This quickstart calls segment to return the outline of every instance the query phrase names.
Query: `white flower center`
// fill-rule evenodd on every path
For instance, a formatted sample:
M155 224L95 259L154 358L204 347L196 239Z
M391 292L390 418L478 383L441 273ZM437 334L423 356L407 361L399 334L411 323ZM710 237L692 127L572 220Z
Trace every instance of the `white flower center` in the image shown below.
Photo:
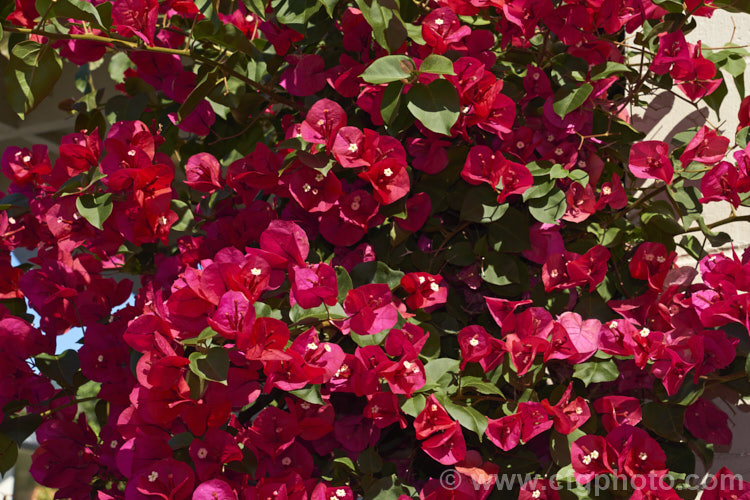
M384 176L389 177L393 175L393 171L389 168L385 168L383 172Z
M577 415L581 415L583 413L583 409L580 407L576 407L575 412Z
M307 183L305 183L302 187L303 191L306 193L310 191L311 190L311 186Z
M602 193L606 196L610 195L612 192L612 191L611 187L607 186L604 186L602 189Z
M435 24L439 26L442 26L444 24L444 20L441 18L439 18L435 20Z
M541 492L542 491L538 490L533 491L533 492L531 496L534 498L539 498L541 496Z
M251 273L253 276L257 276L261 275L262 272L261 269L257 268L253 268L251 269Z
M581 460L584 465L588 465L590 464L592 460L590 455L585 455Z
M590 453L591 458L595 460L599 458L599 452L596 450L595 450Z
M116 440L112 440L110 443L110 448L114 449L117 448L118 444L118 441Z
M284 457L281 461L282 465L287 466L289 466L290 465L292 461L290 457Z
M435 292L439 291L439 285L435 282L434 282L430 284L430 289Z
M136 155L136 151L134 149L130 149L127 153L128 156L133 157Z
M31 157L30 155L26 155L23 157L23 161L26 163L30 162L32 158Z
M525 143L524 142L519 140L516 144L516 147L519 149L521 149L525 147Z
M350 143L348 147L348 151L352 153L354 153L358 151L358 147L356 143Z
M647 460L648 456L645 452L641 452L638 457L639 457L639 459L643 461Z
M662 256L657 256L656 259L657 262L660 263L664 263L666 259Z
M563 154L564 152L564 151L561 147L557 147L554 151L555 155L559 156Z
M97 361L101 363L102 362L104 361L104 356L100 354L97 358Z
M203 459L205 459L208 455L208 450L205 448L203 447L199 449L197 453L198 458Z
M315 178L316 182L320 182L324 180L324 176L322 174L318 173Z
M310 343L306 345L308 346L306 346L308 350L315 350L319 347L313 342Z
M644 328L639 331L639 335L644 338L648 337L650 333L650 331L648 328Z
M475 337L473 337L473 338L469 340L469 345L476 347L479 343L478 339Z
M554 269L552 271L551 269L550 275L553 279L554 278L558 277L559 273L558 270Z
M148 481L153 483L154 482L159 478L159 475L157 471L152 471L148 477Z
M336 496L341 497L345 497L346 495L346 493L344 489L339 488L339 489L336 490Z

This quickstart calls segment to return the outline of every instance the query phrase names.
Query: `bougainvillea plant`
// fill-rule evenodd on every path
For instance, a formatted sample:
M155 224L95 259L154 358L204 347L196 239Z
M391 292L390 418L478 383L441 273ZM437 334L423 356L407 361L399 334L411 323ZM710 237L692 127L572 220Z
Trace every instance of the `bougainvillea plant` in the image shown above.
M737 131L706 126L680 131L670 143L646 139L629 121L658 92L718 111L730 83L744 93L745 49L736 46L706 47L685 40L697 19L734 6L697 0L270 0L14 0L2 10L7 101L22 118L48 96L65 67L74 67L77 92L59 105L76 118L57 149L9 147L2 154L2 172L9 186L0 203L0 469L8 471L24 438L37 433L31 475L63 499L424 499L693 498L698 492L691 475L712 465L713 447L732 443L727 414L715 402L750 396L746 362L750 316L750 253L716 252L729 238L720 225L749 220L733 210L750 204L750 98L743 99ZM703 499L749 498L750 485L723 468L707 483ZM81 348L56 354L57 337L74 328L82 330ZM701 216L703 205L724 201L728 217L708 225ZM21 263L10 258L18 248L33 256ZM694 257L698 265L679 265L678 253ZM498 479L524 477L504 489Z

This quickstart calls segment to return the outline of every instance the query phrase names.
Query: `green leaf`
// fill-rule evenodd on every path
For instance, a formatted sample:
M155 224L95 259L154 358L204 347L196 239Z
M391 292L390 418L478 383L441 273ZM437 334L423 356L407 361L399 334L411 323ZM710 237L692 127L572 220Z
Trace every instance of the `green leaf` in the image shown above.
M381 105L381 116L386 124L391 125L397 117L401 102L401 98L404 85L402 81L395 81L390 83L389 83L383 93L383 97Z
M29 201L27 197L22 193L13 193L7 195L0 200L0 210L7 210L12 207L19 208L29 208Z
M460 383L462 388L474 388L479 394L494 395L503 395L502 391L493 383L485 381L478 377L470 376L461 377Z
M192 224L194 220L193 212L188 204L181 200L173 199L171 202L171 209L178 215L178 219L171 227L171 229L177 231L186 231Z
M558 471L555 476L556 480L560 483L574 483L575 481L574 471L571 465L567 465L559 470Z
M684 430L683 426L685 406L669 405L657 402L648 402L642 406L642 417L643 425L658 435L671 441L681 442L685 442Z
M414 84L407 94L407 110L428 129L436 133L450 136L450 128L456 123L459 115L459 97L456 89L448 80L438 79L426 85L420 83Z
M214 337L219 333L210 327L206 327L206 328L202 330L198 336L184 339L179 342L185 345L197 345Z
M369 335L360 335L350 331L350 335L352 339L358 346L363 347L376 345L380 345L384 341L388 334L390 330L388 329L382 331L375 334Z
M41 424L43 420L40 414L31 413L26 415L16 416L6 415L0 424L0 433L13 441L20 446L30 435L34 433Z
M703 97L704 102L712 109L716 112L717 116L720 116L720 108L725 98L728 94L728 89L724 79L722 79L720 85L715 91L710 94Z
M352 271L351 276L354 288L365 284L376 283L386 283L392 290L400 285L400 281L404 274L403 272L391 269L384 262L378 261L372 261L357 264Z
M104 30L108 30L112 23L111 16L102 17L100 12L91 3L81 0L51 0L37 0L36 5L37 12L42 13L47 11L51 3L53 4L50 10L48 17L54 17L69 18L90 23Z
M591 69L591 81L595 81L606 78L613 75L629 73L635 72L633 69L621 63L609 61L595 66Z
M80 215L86 219L90 224L100 230L103 228L103 224L111 214L113 209L113 205L111 199L111 193L104 193L99 195L85 194L79 196L76 200L76 207Z
M567 86L560 89L555 94L553 105L553 109L557 115L563 118L570 113L582 105L593 91L593 85L585 83L579 87Z
M405 400L401 407L402 411L406 414L412 417L416 418L419 413L423 410L426 403L426 397L421 394L415 394L410 398Z
M743 149L747 147L748 141L748 135L750 132L750 126L741 129L737 132L736 137L736 141L738 146Z
M342 304L345 299L347 294L353 287L352 280L349 274L345 268L341 266L336 266L335 269L337 279L338 289L338 302Z
M490 223L498 220L505 214L509 207L508 203L498 204L496 193L487 186L477 186L479 187L470 188L464 198L463 204L461 208L460 216L461 220L484 223Z
M317 0L281 0L279 1L273 1L271 5L278 21L282 24L292 27L303 33L306 31L306 25L309 20L321 7L322 3Z
M505 215L496 223L489 226L488 241L492 248L497 252L512 253L517 253L530 248L528 216L514 208L509 208Z
M428 362L425 366L426 385L420 390L422 391L437 387L446 387L453 380L453 375L459 373L459 360L450 358L438 358Z
M334 14L335 8L338 2L338 0L318 0L324 7L329 16L329 17L333 18Z
M390 52L394 52L403 45L408 36L407 28L400 16L398 4L393 0L355 0L358 7L368 23L373 28L373 35L375 39L382 47Z
M480 441L481 442L488 423L487 417L472 407L467 407L456 404L446 397L438 393L437 398L445 408L449 415L460 423L461 426L477 434Z
M357 458L357 466L362 473L367 474L374 474L380 472L383 466L383 461L377 452L374 447L370 447L361 452Z
M380 84L393 82L403 80L409 80L413 75L415 71L415 66L413 61L410 57L403 55L388 55L375 60L360 76L364 81L374 84Z
M319 405L323 405L326 403L321 399L320 389L320 385L310 385L312 386L307 386L301 389L289 391L290 393L303 400L313 404Z
M529 213L538 221L545 223L556 223L564 214L567 209L567 205L565 193L561 190L556 190L551 192L548 196L531 200L528 203Z
M18 457L18 445L13 441L3 434L0 434L0 475L2 476L14 466Z
M205 354L198 352L191 353L189 357L191 371L203 378L214 381L226 383L230 361L226 349L217 346L212 348Z
M44 353L37 355L35 358L37 369L44 375L64 387L71 387L75 386L75 382L74 377L80 368L80 363L78 355L75 350L69 349L58 355L52 355Z
M484 260L484 265L481 274L483 280L488 283L495 285L502 286L509 285L513 283L520 283L520 275L518 266L516 260L507 255L494 252L490 252Z
M207 73L196 87L193 88L193 89L177 111L177 117L180 122L182 121L195 110L198 105L209 95L218 84L217 81L220 73L218 68Z
M573 377L577 378L582 381L587 385L594 383L608 382L616 380L619 375L619 371L616 364L610 360L605 361L589 361L575 365Z
M419 68L419 73L425 73L447 75L456 75L453 66L453 62L449 59L447 57L435 54L429 54L423 61Z
M62 62L59 56L50 44L42 45L33 41L22 41L15 45L12 49L8 66L5 76L8 103L15 112L23 119L27 113L34 109L42 100L50 94L62 72Z

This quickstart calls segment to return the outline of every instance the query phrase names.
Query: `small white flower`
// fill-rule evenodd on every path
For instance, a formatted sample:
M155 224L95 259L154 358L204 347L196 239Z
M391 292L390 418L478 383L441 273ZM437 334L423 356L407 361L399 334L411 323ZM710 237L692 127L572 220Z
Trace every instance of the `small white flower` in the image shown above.
M439 291L440 287L439 287L438 283L434 282L430 284L430 289L434 292L435 292Z
M639 335L644 338L648 337L650 333L650 331L649 329L644 327L644 328L639 331Z
M539 498L541 496L541 492L542 491L538 490L533 491L533 492L531 496L534 498Z
M389 177L393 175L393 171L389 168L385 168L383 172L384 176Z
M318 347L318 345L313 342L310 343L306 345L308 346L306 346L308 350L316 350Z
M102 362L104 361L104 356L100 354L97 358L97 361L101 363Z
M555 155L559 156L563 154L564 152L564 151L561 147L557 147L554 151Z
M133 157L136 155L136 151L134 149L130 149L127 153L128 156Z
M593 450L590 454L591 458L595 460L599 458L599 453L597 450Z
M198 458L203 459L205 459L208 455L208 451L204 446L197 451L197 454Z
M323 181L325 177L322 174L318 173L315 178L316 182L320 182Z
M584 465L588 465L590 464L592 460L590 455L585 455L581 460Z
M262 274L262 272L260 268L252 268L251 270L251 274L254 276L258 276Z
M644 461L647 460L648 456L645 452L641 452L638 456L640 460Z
M525 147L525 143L524 142L519 140L516 144L516 147L519 149L523 149Z
M666 259L662 256L657 256L656 259L657 262L660 263L664 263Z
M602 189L602 194L606 195L604 196L609 196L612 192L612 191L611 187L607 186L604 186Z
M281 461L282 465L287 466L289 466L292 462L291 458L289 457L283 457Z
M577 415L581 415L583 413L583 409L580 407L576 407L575 412Z
M473 338L469 340L469 344L474 347L475 347L479 344L479 340L475 337L473 337Z
M153 483L154 482L159 478L159 475L157 471L152 471L148 477L148 481Z
M435 20L435 24L439 26L442 26L444 24L444 20L441 18L439 18Z
M26 155L23 157L23 161L26 163L30 162L32 158L30 155Z
M336 496L341 497L343 497L342 498L346 496L346 493L344 489L340 488L336 490Z
M110 443L110 448L114 449L117 448L118 444L118 441L116 440L112 440Z
M306 184L303 184L302 188L305 193L309 192L312 188L311 187L308 183L304 183Z
M358 147L356 143L350 143L347 149L348 149L349 152L354 153L358 151Z

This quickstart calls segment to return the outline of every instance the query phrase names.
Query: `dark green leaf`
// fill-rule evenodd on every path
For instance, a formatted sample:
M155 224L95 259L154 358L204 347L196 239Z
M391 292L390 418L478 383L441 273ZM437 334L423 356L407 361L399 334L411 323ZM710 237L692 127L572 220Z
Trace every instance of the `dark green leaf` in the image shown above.
M174 199L171 202L171 209L178 215L178 219L171 227L171 229L177 231L185 231L190 227L194 220L193 213L190 206L185 201Z
M422 73L455 75L455 72L453 68L453 62L449 59L447 57L435 54L429 54L423 61L419 68L419 72Z
M715 91L710 94L702 98L706 103L712 109L716 112L717 116L720 116L720 109L721 105L728 93L728 89L726 83L722 78L720 85Z
M62 62L59 56L50 44L42 45L33 41L22 41L12 48L10 58L5 77L8 103L15 112L22 118L39 104L51 92L62 73Z
M683 426L685 406L671 405L655 402L648 402L642 406L642 413L643 425L660 436L671 441L681 442L685 441L684 431Z
M383 466L382 460L374 447L370 447L360 453L357 459L357 466L362 473L367 474L374 474L380 472Z
M334 14L335 8L338 2L338 0L317 0L322 3L325 9L329 16L329 17L333 18Z
M408 34L407 30L400 16L398 4L393 0L356 0L356 4L361 11L366 20L373 30L373 35L375 39L382 47L390 52L397 50L406 41Z
M568 114L581 106L593 91L593 85L585 83L579 87L563 87L555 93L553 105L553 109L557 115L563 118Z
M99 195L85 194L79 196L76 200L76 206L79 213L84 218L93 226L100 230L103 228L103 224L111 214L113 209L113 205L111 199L111 193L104 193Z
M206 379L226 383L226 380L230 363L227 351L222 347L213 347L205 354L198 352L191 353L189 357L191 371Z
M90 23L99 28L106 30L111 26L112 22L111 16L106 16L102 17L100 12L91 3L81 0L37 0L36 5L37 11L41 13L46 12L51 2L53 4L48 17L54 17L69 18Z
M58 355L52 355L44 353L37 355L35 359L37 367L41 373L65 387L70 387L74 386L74 376L80 368L80 363L78 355L75 350L69 349Z
M210 94L217 85L218 76L220 74L218 69L216 69L207 73L199 84L195 87L193 89L177 111L177 116L179 121L183 120L194 111L199 104Z
M381 84L410 79L415 71L415 66L413 61L410 57L403 55L388 55L375 60L361 75L362 79L369 83L376 84Z
M308 20L321 8L322 3L317 0L276 0L271 3L274 12L280 23L293 27L297 26L297 30L304 33Z
M386 124L391 125L397 117L401 102L401 97L404 85L402 81L394 81L389 84L384 91L381 106L381 117Z
M502 286L520 282L520 275L517 261L508 255L495 252L490 252L483 262L482 279L488 283L495 285Z
M418 83L413 85L407 94L407 107L414 117L420 121L427 129L439 134L450 135L450 130L457 120L459 115L459 97L456 89L448 80L438 79L426 85Z
M0 434L0 474L2 476L14 466L18 457L18 445L13 441L3 434Z
M496 221L502 217L508 209L508 203L498 204L497 199L497 194L487 186L478 186L469 190L463 199L463 204L461 208L460 216L462 220L484 223L488 223Z
M585 386L594 383L610 382L616 380L619 375L619 371L616 364L610 360L605 361L589 361L575 365L575 370L573 376L584 382Z
M0 424L0 433L6 436L20 446L29 436L35 432L43 420L41 415L32 413L15 417L6 415Z
M460 383L462 388L472 388L481 394L494 395L503 395L502 391L493 383L485 381L478 377L470 376L461 377Z
M496 223L489 226L488 241L492 248L498 252L513 253L517 253L530 248L528 216L514 208L510 208L502 218Z

